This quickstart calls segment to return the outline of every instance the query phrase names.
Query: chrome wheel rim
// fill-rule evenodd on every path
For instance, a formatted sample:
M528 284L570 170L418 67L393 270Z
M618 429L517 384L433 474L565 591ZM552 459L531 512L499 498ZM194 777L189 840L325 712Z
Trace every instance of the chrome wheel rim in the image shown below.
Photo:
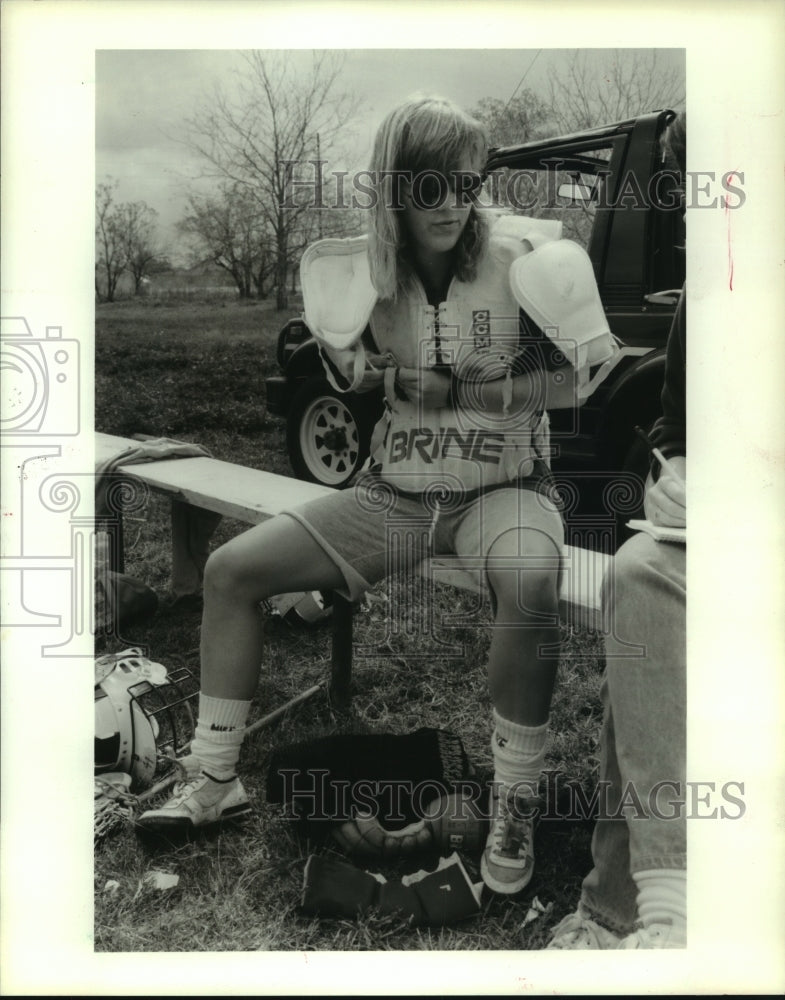
M357 425L349 409L339 400L331 396L320 396L313 400L306 408L301 421L299 438L301 452L308 469L319 481L329 485L342 483L354 470L360 453L359 433Z

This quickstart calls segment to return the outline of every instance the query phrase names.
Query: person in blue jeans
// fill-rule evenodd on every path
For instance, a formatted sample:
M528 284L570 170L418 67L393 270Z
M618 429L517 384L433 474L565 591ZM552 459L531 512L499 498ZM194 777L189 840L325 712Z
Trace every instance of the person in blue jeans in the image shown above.
M548 949L675 948L686 947L686 823L683 799L686 777L686 544L656 541L646 533L637 533L620 548L603 583L603 606L606 617L606 668L601 690L604 712L600 760L600 783L609 789L595 827L592 843L593 868L584 879L578 909L557 924ZM686 301L683 288L668 341L661 415L650 436L672 468L665 471L654 461L645 497L645 515L656 525L686 527L686 450L685 405ZM686 162L686 119L682 113L670 125L663 142L666 159L683 174Z

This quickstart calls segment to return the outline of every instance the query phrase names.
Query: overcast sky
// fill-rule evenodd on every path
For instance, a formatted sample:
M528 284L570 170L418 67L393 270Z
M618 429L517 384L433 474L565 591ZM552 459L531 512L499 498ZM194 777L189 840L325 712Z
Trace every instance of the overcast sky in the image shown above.
M158 212L160 232L165 242L175 242L175 225L184 212L187 180L199 173L199 164L178 140L185 119L208 99L215 83L230 84L233 70L243 65L239 52L232 50L126 50L96 51L96 183L110 176L118 181L118 201L143 200ZM468 108L486 96L507 101L518 90L530 88L546 99L548 70L565 57L560 50L438 49L347 49L341 89L356 95L362 103L354 127L358 166L366 164L374 131L386 112L413 91L439 93ZM659 49L663 68L675 67L684 73L684 51ZM294 67L311 59L308 51L294 49L288 53Z

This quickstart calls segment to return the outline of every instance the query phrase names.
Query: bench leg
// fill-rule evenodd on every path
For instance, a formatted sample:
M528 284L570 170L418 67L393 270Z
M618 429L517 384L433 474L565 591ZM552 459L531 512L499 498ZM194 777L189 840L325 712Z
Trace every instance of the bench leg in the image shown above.
M108 568L117 573L123 573L125 568L124 531L122 509L118 509L110 516L104 517L100 516L96 517L95 530L106 534L108 539Z
M351 703L351 693L352 651L353 641L352 626L353 610L351 601L334 592L333 599L331 668L331 678L329 690L330 703L337 709L342 710L348 709Z

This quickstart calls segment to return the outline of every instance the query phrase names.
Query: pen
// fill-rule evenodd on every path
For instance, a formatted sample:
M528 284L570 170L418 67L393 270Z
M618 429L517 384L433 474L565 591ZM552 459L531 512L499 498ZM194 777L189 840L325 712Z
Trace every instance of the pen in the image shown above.
M654 446L646 433L640 426L636 426L635 431L638 435L645 443L649 451L658 461L663 469L671 475L678 482L683 483L682 478L672 464L667 460L659 449Z

